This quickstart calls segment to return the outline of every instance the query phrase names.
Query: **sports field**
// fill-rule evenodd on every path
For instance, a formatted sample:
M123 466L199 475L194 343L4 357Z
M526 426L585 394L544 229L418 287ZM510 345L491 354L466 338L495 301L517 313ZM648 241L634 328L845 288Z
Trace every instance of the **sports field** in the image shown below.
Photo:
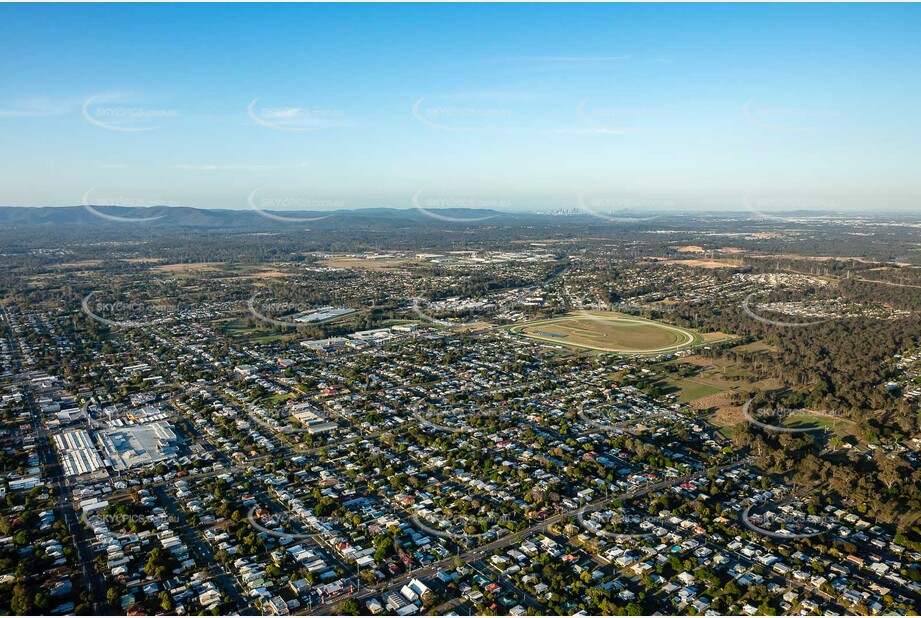
M512 327L512 331L538 340L577 347L628 354L654 354L674 351L692 346L704 341L700 335L690 330L613 312L592 311L575 313L562 317Z

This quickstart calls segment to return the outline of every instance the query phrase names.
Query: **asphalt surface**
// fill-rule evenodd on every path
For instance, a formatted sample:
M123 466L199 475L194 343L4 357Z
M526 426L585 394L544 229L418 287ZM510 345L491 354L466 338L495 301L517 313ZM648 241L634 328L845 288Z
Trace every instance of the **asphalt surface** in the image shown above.
M171 527L179 532L184 542L195 558L197 563L204 564L212 575L212 578L234 603L235 611L243 615L260 615L259 611L250 606L249 600L244 596L234 580L216 560L209 546L189 523L182 508L163 486L159 486L154 489L160 503L177 522Z
M414 578L433 577L446 568L452 566L457 557L468 563L476 563L486 555L510 545L519 543L525 538L545 531L551 526L576 515L582 508L554 515L524 530L506 535L497 540L463 553L443 559L409 572L378 585L368 586L350 596L360 601L379 595L388 590L398 589ZM594 504L597 509L616 500L637 497L682 483L700 475L696 473L619 493ZM349 597L345 595L337 599L317 606L300 614L317 615L328 615L336 604ZM746 459L716 468L721 471L748 464Z
M36 403L30 382L22 381L23 398L31 414L33 427L33 432L44 473L50 484L55 498L55 506L62 515L69 532L72 536L84 581L91 595L94 613L98 615L112 614L112 610L106 598L106 585L104 579L97 573L93 562L94 554L88 532L80 523L70 498L71 492L55 450L52 446L44 425L41 411ZM7 336L10 342L15 373L19 376L23 373L18 345L11 327L5 307L0 306ZM79 589L79 581L75 587Z

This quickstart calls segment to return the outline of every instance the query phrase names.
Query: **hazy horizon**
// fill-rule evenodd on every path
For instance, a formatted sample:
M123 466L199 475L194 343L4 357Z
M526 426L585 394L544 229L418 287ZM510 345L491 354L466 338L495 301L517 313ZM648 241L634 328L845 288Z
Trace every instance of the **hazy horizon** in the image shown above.
M692 207L666 206L652 208L641 205L625 205L600 209L580 208L577 204L571 207L537 206L521 206L515 209L501 205L491 206L441 204L426 206L409 206L378 204L334 207L296 208L267 207L257 209L272 212L335 212L340 211L383 210L410 211L424 209L429 211L450 210L473 210L494 211L509 214L543 214L590 215L594 212L619 212L630 213L653 212L671 215L720 214L750 213L754 215L776 213L814 212L818 213L879 216L921 214L921 207L889 207L882 211L855 206L813 205L777 207L777 206L758 207L754 204L749 208L745 208L744 204L736 206L705 205ZM61 209L86 207L103 208L187 208L200 210L240 212L250 211L257 212L255 208L244 206L202 206L194 204L147 204L141 205L87 202L83 204L29 205L1 204L0 208L40 209L44 208Z

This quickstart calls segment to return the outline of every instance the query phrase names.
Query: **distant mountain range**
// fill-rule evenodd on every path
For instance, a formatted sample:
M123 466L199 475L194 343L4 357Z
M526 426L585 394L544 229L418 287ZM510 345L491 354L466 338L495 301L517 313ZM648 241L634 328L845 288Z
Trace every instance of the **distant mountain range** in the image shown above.
M422 210L418 209L373 208L319 212L309 211L268 211L217 209L169 206L134 207L89 205L83 206L49 207L0 207L0 226L113 226L140 225L164 227L215 228L240 228L255 229L305 227L340 227L345 222L352 224L389 224L397 226L416 225L428 223L444 225L488 225L500 222L506 224L540 215L507 213L492 210L459 208Z
M413 226L483 226L510 225L534 222L549 223L563 219L601 223L607 220L616 224L644 224L655 225L667 218L701 218L765 220L781 217L786 219L831 217L911 219L917 217L907 213L876 214L844 213L810 210L794 210L766 215L745 211L716 211L689 213L656 213L625 210L614 213L580 213L576 211L554 211L543 214L519 212L513 213L487 209L464 208L401 209L380 207L349 210L317 211L286 211L217 209L171 206L134 207L81 205L61 207L0 207L0 227L69 226L92 228L142 225L157 228L236 229L254 230L293 229L300 227L338 229L344 226L366 226L399 228Z

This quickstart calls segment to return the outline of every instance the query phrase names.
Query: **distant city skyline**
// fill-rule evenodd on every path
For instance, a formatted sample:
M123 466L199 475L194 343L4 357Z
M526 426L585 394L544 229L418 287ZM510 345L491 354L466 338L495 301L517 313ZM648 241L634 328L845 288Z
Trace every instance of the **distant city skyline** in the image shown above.
M81 204L176 205L204 208L299 210L382 207L477 208L527 212L556 210L862 210L880 213L919 210L920 127L916 117L921 99L921 7L913 5L138 5L5 5L0 8L3 91L0 95L0 206L60 206Z

